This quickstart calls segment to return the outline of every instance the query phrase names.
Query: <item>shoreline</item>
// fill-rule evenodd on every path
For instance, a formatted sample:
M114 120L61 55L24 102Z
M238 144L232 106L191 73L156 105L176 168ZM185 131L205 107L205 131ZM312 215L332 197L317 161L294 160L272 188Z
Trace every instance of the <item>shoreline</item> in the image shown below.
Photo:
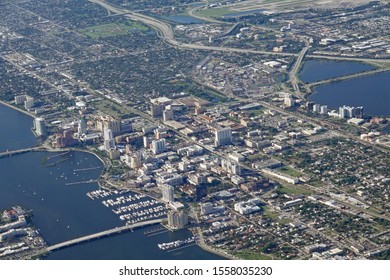
M35 117L37 116L27 111L21 109L4 101L0 100L0 104L1 104L17 111L24 114L29 116L33 118L37 118Z
M102 164L102 171L97 179L97 183L100 188L104 188L100 180L106 169L107 165L105 161L96 153L90 150L78 148L60 149L54 149L50 147L46 146L42 146L42 150L32 150L28 152L47 152L54 153L69 152L71 151L87 153L92 155L99 159ZM206 244L197 243L201 250L219 256L223 257L229 260L236 259L235 257L224 252L216 250L212 248ZM0 104L2 104L8 107L33 118L35 118L35 115L0 100ZM151 196L147 194L146 195L154 199L156 199ZM135 190L130 189L131 192ZM142 193L141 191L137 193Z

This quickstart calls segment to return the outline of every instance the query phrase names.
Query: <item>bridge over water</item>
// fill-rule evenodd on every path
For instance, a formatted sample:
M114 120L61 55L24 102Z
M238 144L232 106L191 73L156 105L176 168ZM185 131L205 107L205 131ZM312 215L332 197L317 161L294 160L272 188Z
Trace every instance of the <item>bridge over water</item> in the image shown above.
M58 250L62 248L71 246L77 244L90 241L104 237L110 236L116 234L142 227L149 225L157 224L162 222L164 220L162 219L155 219L153 220L145 221L137 223L131 225L127 225L107 230L78 238L53 245L47 248L46 249L47 252Z
M15 155L24 153L32 151L46 150L45 148L38 146L40 147L34 147L23 149L9 151L1 152L0 154L0 158L10 156L8 157Z
M365 76L386 72L390 71L390 68L382 68L378 69L372 70L353 74L347 75L342 76L328 79L310 83L305 84L305 87L310 88L325 84L336 82L344 80L352 79Z

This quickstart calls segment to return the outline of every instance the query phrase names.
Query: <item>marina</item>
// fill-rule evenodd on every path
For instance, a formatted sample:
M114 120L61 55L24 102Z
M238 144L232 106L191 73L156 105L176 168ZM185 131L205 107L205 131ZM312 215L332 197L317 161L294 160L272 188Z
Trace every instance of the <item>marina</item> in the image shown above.
M103 200L112 199L116 202L116 197L132 195L135 199L134 193L127 191L107 191L99 188L98 184L94 182L86 184L67 186L67 182L89 181L98 179L103 168L102 162L92 154L79 151L70 151L68 155L63 155L71 159L59 163L55 166L49 166L41 162L47 157L58 154L38 151L33 153L25 153L0 159L0 168L2 172L2 187L0 193L0 203L4 208L21 205L28 209L34 209L34 215L31 220L48 245L52 246L73 240L119 227L126 226L111 209L149 199L145 197L116 206L107 208L102 204ZM105 238L92 239L88 242L78 242L71 246L66 246L47 255L43 259L60 260L69 260L73 259L84 260L110 259L114 260L127 259L141 260L152 259L223 259L223 258L205 251L196 245L177 252L170 253L158 249L157 244L192 237L191 231L183 230L172 232L167 230L160 225L148 225L143 228L133 231L129 230L119 234L111 234ZM0 104L0 114L5 121L0 121L0 128L10 133L0 135L0 151L27 149L36 145L36 140L30 129L32 122L31 118ZM19 127L18 131L8 127ZM145 236L144 232L154 231ZM146 222L157 219L148 219Z
M173 252L171 251L179 249L181 248L190 246L195 244L198 239L197 235L183 240L177 240L172 242L166 243L162 243L158 244L159 249L163 250L164 251Z
M101 202L105 207L110 208L113 213L118 216L120 220L125 222L129 225L153 219L165 218L167 213L167 209L162 203L143 194L128 192L125 193L117 191L110 191L99 189L99 190L88 192L87 196L93 200L101 200Z

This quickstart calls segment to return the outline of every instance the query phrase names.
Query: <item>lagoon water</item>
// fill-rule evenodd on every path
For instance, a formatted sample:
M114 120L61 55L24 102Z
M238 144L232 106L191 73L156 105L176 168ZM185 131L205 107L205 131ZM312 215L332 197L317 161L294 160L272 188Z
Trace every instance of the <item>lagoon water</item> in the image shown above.
M8 150L12 150L31 147L36 145L37 141L31 130L33 123L33 119L29 116L1 104L0 105L0 152Z
M337 108L344 105L353 106L364 106L364 113L373 116L390 116L390 71L376 74L364 76L357 78L321 85L313 89L313 94L309 96L310 100L318 104L327 105L331 109L339 109ZM369 65L353 62L337 62L312 60L305 63L299 77L306 82L312 82L339 76L370 70Z
M33 223L46 241L51 245L125 224L112 211L102 205L100 200L92 200L85 194L98 188L97 183L67 185L65 183L85 181L98 178L103 167L99 159L92 154L81 152L71 152L65 155L49 158L56 153L42 152L32 152L0 159L0 210L16 205L20 205L33 211ZM191 233L187 230L165 233L150 237L144 235L144 230L149 230L157 226L152 226L130 232L77 245L56 251L48 255L45 259L224 259L218 256L204 251L199 246L193 246L173 252L162 251L157 247L157 243L168 242L189 237ZM0 150L27 148L36 144L35 136L29 137L32 122L31 118L20 113L0 105L0 113L3 117L0 121L0 131L11 125L18 127L18 133L7 134L12 139L2 136L0 143ZM84 171L74 171L90 167L102 167L98 169ZM13 144L19 137L25 140L17 145Z
M376 68L372 66L367 64L357 62L345 61L319 60L309 60L304 63L302 68L299 74L301 80L306 83L311 83L319 81L333 78L341 76L348 75L371 70Z
M202 23L204 22L200 19L193 17L185 15L172 15L170 16L161 16L162 19L165 19L178 24L197 24Z

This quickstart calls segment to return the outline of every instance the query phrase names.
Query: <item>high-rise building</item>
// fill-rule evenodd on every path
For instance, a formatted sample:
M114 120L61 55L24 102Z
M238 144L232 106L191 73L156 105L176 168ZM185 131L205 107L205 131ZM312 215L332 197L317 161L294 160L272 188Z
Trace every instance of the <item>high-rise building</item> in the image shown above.
M161 186L162 196L162 200L169 203L170 202L174 202L174 187L170 185L166 184L165 184Z
M24 102L24 106L26 110L28 110L34 107L35 103L35 99L32 97L27 97L25 101Z
M110 129L105 129L104 132L104 147L106 151L109 151L111 149L115 149L115 142L113 136L112 130Z
M225 128L221 129L217 129L215 132L215 145L216 147L224 145L228 145L232 143L232 132L231 128Z
M284 99L284 105L287 107L293 107L295 104L294 100L290 94L286 94L285 98Z
M328 111L328 109L327 105L322 105L320 108L320 114L327 115Z
M346 106L344 105L343 107L339 107L339 117L342 118L362 118L363 116L363 107L356 107Z
M133 131L132 124L130 120L122 120L120 124L120 127L121 133L129 133Z
M46 130L45 119L40 117L36 118L35 118L33 122L33 128L37 136L41 136L46 134Z
M86 117L83 117L79 120L78 125L78 133L79 137L83 136L83 135L87 134L87 122L85 118Z
M182 211L171 211L167 213L168 219L168 227L172 228L173 229L181 229L185 227L188 223L188 215L186 212Z
M117 136L117 135L121 134L121 122L122 121L111 118L105 122L105 128L110 129L112 132L113 136Z
M158 140L153 140L151 144L151 149L154 154L158 154L164 152L166 149L166 143L165 139L162 139Z
M163 121L166 121L173 120L174 115L173 110L164 110L163 113Z
M109 157L111 160L115 160L120 158L120 151L117 149L110 149L108 152Z
M319 104L314 104L313 107L313 112L315 113L319 113L320 111L320 109L321 105Z
M121 121L113 118L114 117L108 116L101 116L101 119L97 121L97 125L96 123L97 129L98 129L104 132L105 129L110 129L112 132L113 136L116 136L121 134Z
M306 102L306 107L308 111L312 112L313 110L314 103L310 101Z
M339 117L342 118L347 118L348 116L348 112L345 108L345 106L341 107L339 107Z
M142 166L142 155L138 154L135 154L130 157L130 167L134 169L138 168Z
M241 175L241 166L236 163L232 161L224 159L222 159L221 162L221 167L230 174L239 175Z
M144 148L150 148L150 143L151 145L152 139L150 137L144 136L143 137L143 144Z
M21 105L25 103L23 102L25 102L27 98L26 95L17 95L19 96L15 96L15 105Z
M166 97L157 97L159 98L152 99L150 100L151 104L150 111L152 117L155 118L161 117L166 106L170 104L172 100Z
M203 203L200 205L201 209L201 214L203 215L207 215L211 213L213 213L214 208L212 204L213 203L208 202L207 203Z
M363 107L361 106L359 107L354 107L354 117L357 118L363 118Z
M165 106L161 104L151 104L151 107L150 112L152 117L155 118L161 117L163 114L164 108Z

